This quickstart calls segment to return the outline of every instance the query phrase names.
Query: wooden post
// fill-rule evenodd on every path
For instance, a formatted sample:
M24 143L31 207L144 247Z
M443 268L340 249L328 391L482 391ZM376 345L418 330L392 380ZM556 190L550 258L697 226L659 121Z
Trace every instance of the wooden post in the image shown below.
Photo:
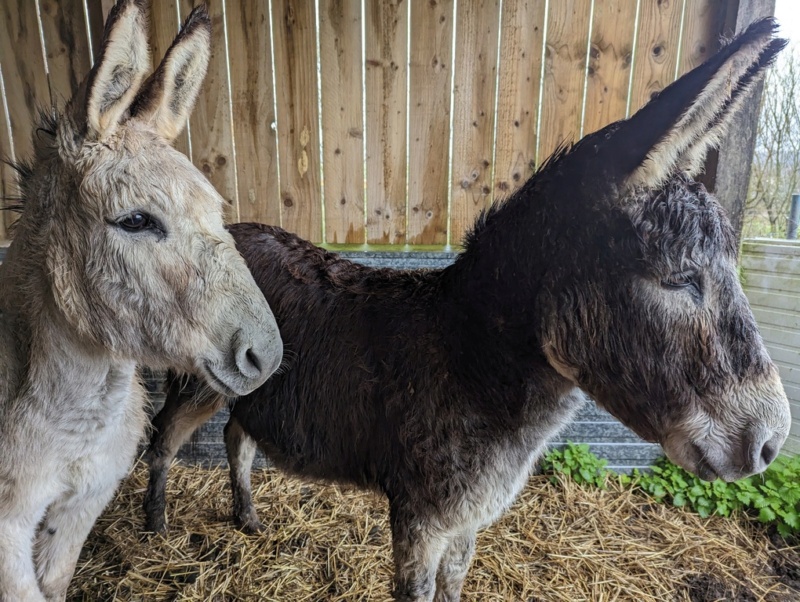
M758 83L744 107L737 113L720 145L714 183L714 193L725 209L736 233L737 239L741 237L742 220L749 182L752 159L755 148L757 127L763 84L763 80ZM735 30L737 34L743 31L753 22L764 17L774 15L775 0L740 0L736 19Z
M786 238L792 240L797 238L798 221L800 223L800 194L793 194L791 200L790 214L788 219L787 232Z

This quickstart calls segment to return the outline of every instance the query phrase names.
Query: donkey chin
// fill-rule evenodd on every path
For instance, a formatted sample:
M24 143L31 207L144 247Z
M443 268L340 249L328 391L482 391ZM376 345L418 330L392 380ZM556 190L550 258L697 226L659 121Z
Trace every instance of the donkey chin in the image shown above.
M708 481L718 478L730 482L763 472L776 457L788 435L791 422L790 407L779 378L775 376L766 381L733 393L725 404L719 403L715 409L724 406L741 409L741 412L729 412L712 414L703 409L696 410L693 416L688 416L668 430L662 442L662 446L668 458L674 463Z

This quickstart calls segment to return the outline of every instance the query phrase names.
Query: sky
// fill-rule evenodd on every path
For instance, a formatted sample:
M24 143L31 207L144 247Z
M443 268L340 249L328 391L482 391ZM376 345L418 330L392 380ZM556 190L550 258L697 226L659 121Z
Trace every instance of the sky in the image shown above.
M796 0L776 0L776 6L775 15L779 22L780 26L780 31L779 35L789 38L793 44L800 44L800 1Z

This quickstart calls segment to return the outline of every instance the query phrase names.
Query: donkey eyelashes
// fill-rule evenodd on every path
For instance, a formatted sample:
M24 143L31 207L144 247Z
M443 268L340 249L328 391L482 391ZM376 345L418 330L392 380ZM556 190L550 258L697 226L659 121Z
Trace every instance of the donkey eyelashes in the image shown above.
M694 297L699 300L703 298L703 292L701 280L698 274L687 272L673 273L668 277L661 280L661 284L664 288L676 290L686 290Z
M139 210L135 210L127 214L110 222L113 225L129 233L138 233L146 231L152 231L158 234L162 238L166 236L166 230L160 221L149 213Z

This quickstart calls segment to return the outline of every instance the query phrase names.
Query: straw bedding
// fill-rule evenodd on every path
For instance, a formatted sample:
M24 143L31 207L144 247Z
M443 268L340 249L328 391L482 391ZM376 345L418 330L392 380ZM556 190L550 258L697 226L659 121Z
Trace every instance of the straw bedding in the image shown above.
M376 494L301 482L269 469L253 473L254 498L266 531L258 536L246 536L231 526L227 470L176 465L170 474L168 514L170 525L168 536L141 536L141 506L147 471L139 464L97 524L84 548L67 600L219 601L242 600L322 601L388 600L392 565L386 501ZM635 600L639 601L800 600L800 550L770 538L762 528L745 520L703 519L689 512L665 506L613 485L608 491L584 488L569 482L552 485L546 477L535 476L513 508L499 523L479 534L477 552L464 589L463 600L544 602Z

